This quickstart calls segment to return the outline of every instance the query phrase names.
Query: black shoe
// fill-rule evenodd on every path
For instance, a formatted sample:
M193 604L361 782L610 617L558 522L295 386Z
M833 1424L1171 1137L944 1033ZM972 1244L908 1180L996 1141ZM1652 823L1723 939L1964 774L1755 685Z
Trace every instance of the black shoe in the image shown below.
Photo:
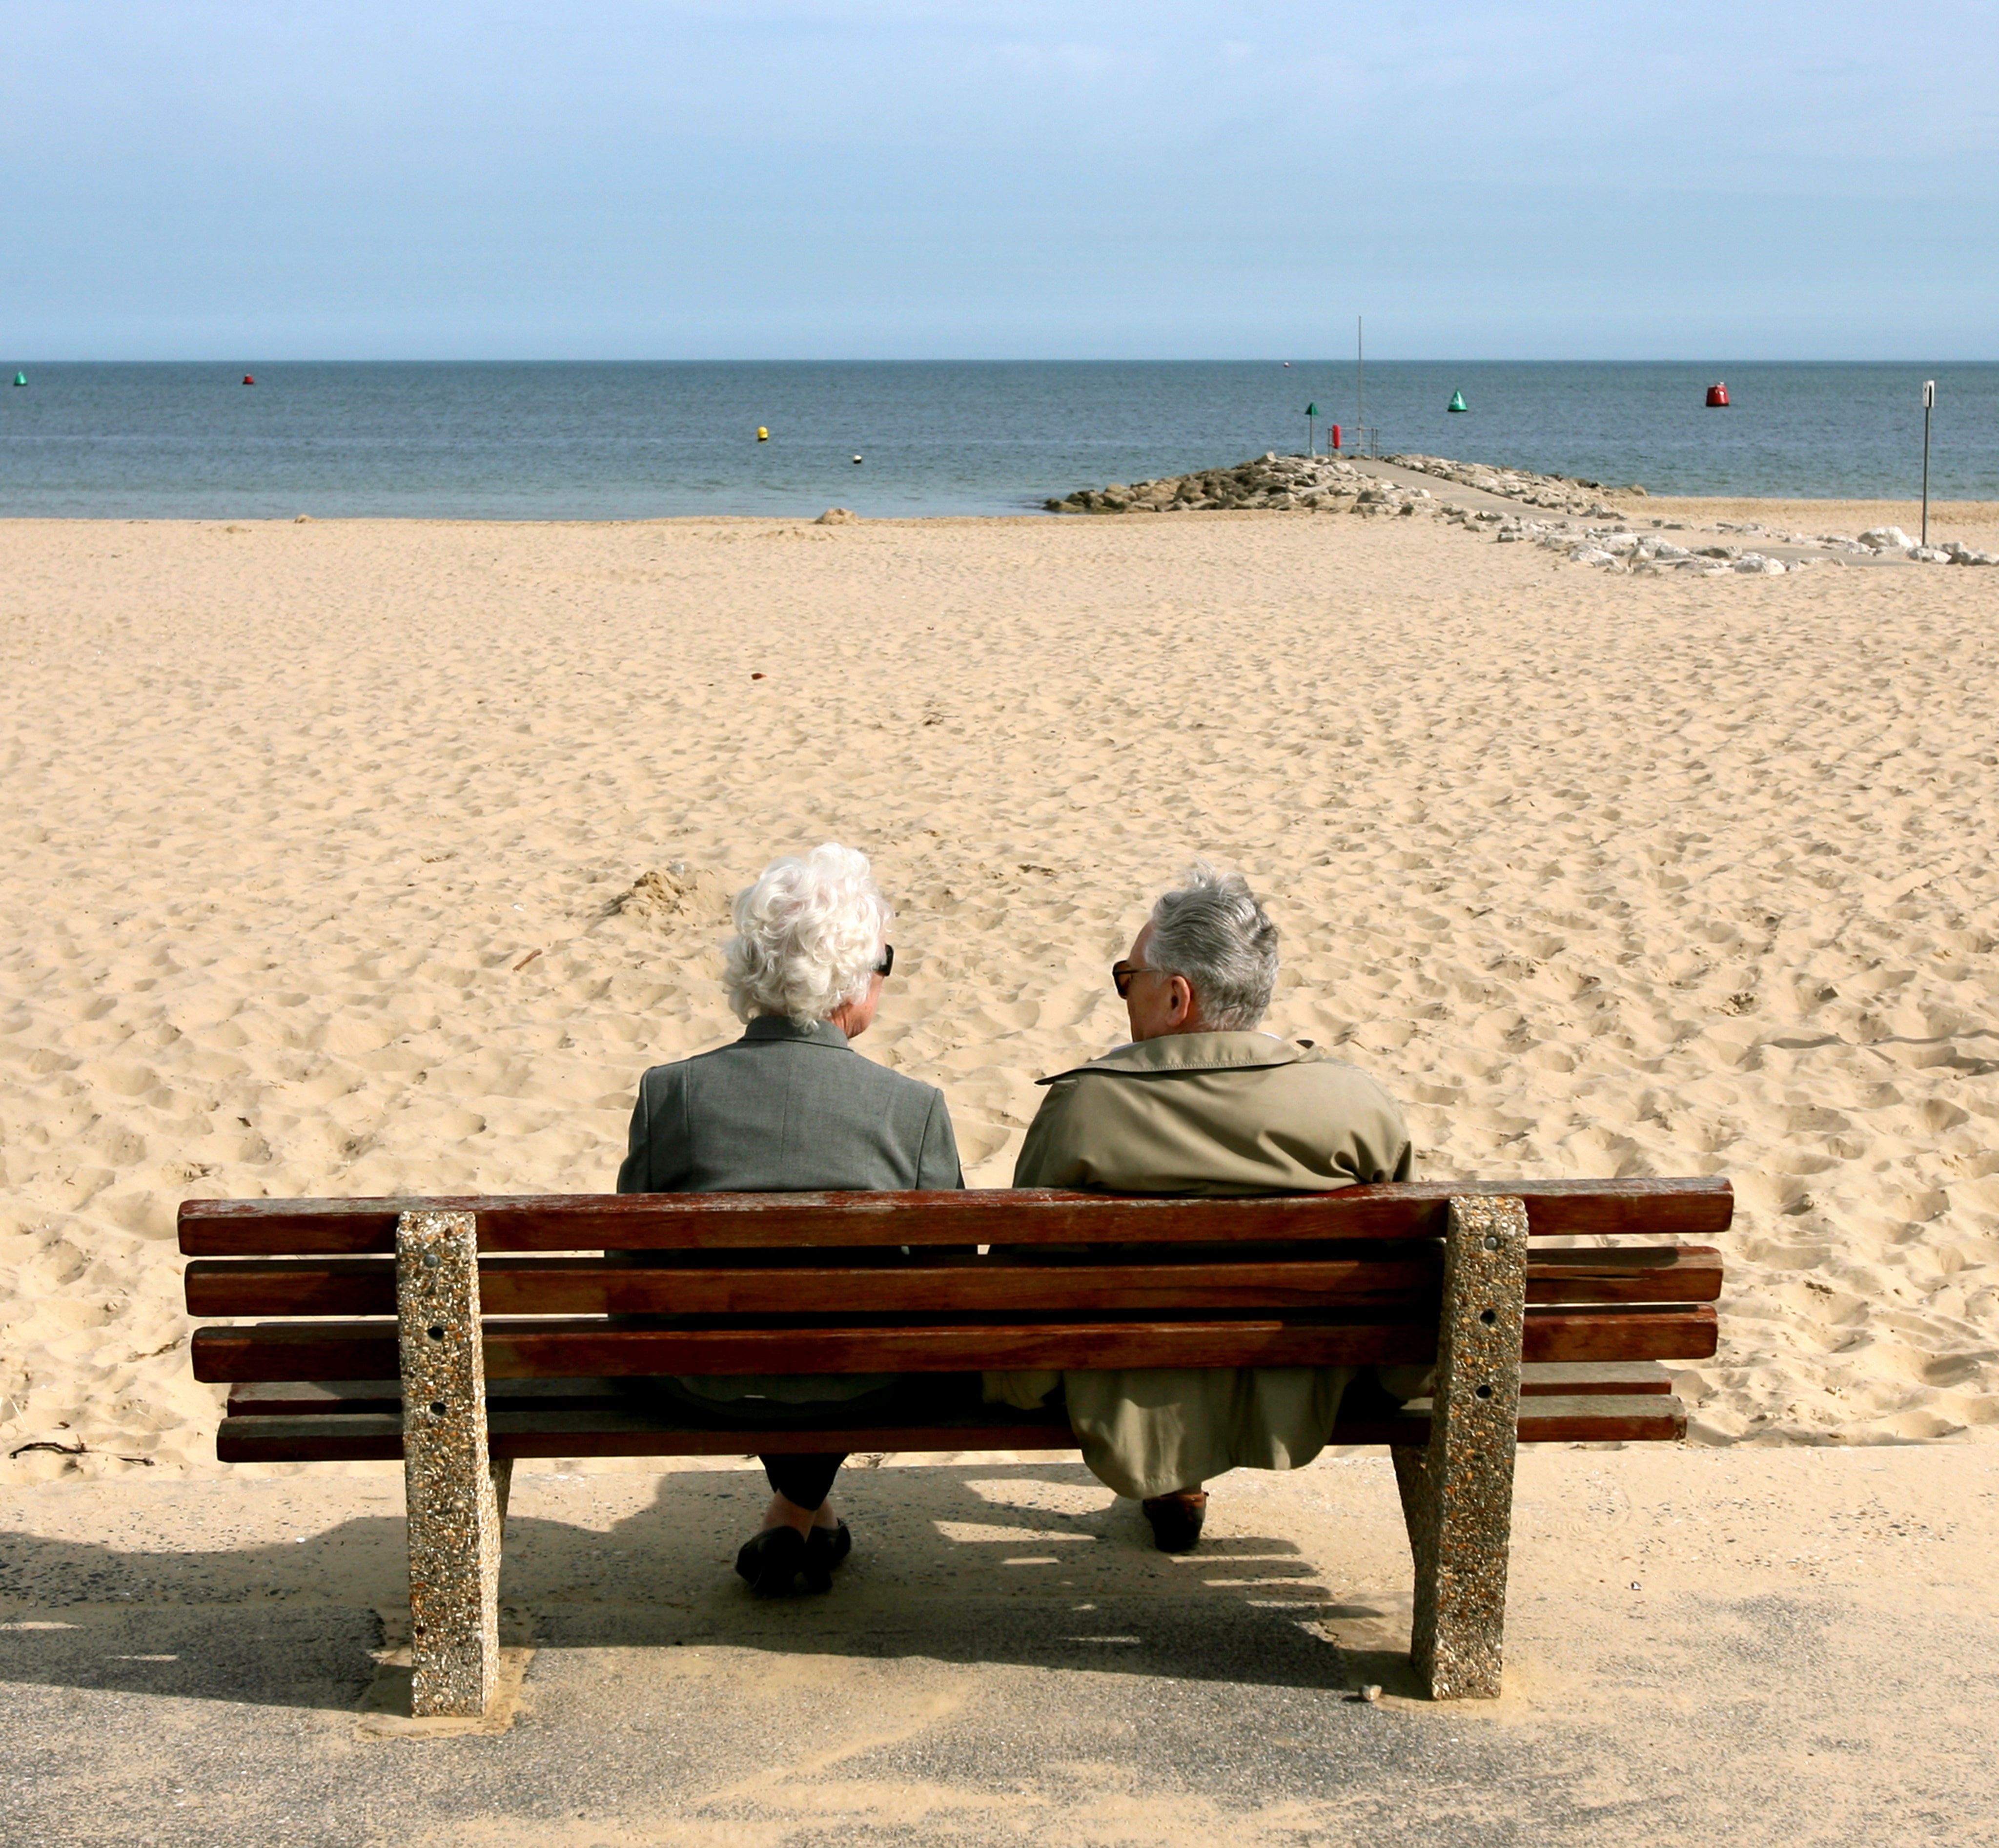
M851 1531L844 1520L839 1520L833 1529L813 1527L807 1535L802 1570L807 1591L823 1593L831 1589L831 1574L849 1555L852 1545Z
M1208 1498L1204 1491L1183 1491L1142 1501L1142 1509L1152 1527L1156 1550L1171 1554L1184 1553L1194 1549L1202 1531Z
M789 1526L780 1525L765 1529L740 1548L734 1569L757 1595L768 1597L788 1594L793 1581L806 1562L807 1545L805 1538Z

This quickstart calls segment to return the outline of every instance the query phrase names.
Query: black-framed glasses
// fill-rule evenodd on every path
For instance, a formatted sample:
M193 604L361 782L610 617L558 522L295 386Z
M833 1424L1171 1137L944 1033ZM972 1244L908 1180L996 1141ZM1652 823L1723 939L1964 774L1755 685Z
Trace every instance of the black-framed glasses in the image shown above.
M1128 999L1131 981L1138 975L1162 973L1159 970L1120 962L1114 965L1110 972L1115 992L1120 1000Z
M882 960L875 966L874 973L885 978L892 973L895 956L894 945L885 943Z

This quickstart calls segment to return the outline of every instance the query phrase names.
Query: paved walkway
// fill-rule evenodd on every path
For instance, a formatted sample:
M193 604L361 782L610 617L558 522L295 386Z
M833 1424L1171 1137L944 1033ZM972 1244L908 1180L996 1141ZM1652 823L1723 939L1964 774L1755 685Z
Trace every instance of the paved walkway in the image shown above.
M393 1708L402 1681L376 1660L400 1621L401 1498L395 1476L80 1484L0 1491L0 1843L222 1848L370 1848L374 1843L533 1844L535 1848L837 1848L1422 1843L1423 1848L1999 1843L1999 1597L1990 1569L1999 1450L1949 1446L1871 1451L1538 1451L1523 1458L1505 1699L1446 1707L1415 1700L1406 1676L1407 1564L1384 1457L1330 1458L1291 1478L1238 1475L1218 1486L1211 1542L1183 1561L1148 1551L1135 1508L1116 1503L1072 1461L961 1464L851 1472L857 1552L830 1597L759 1604L726 1572L763 1497L750 1469L521 1477L511 1525L506 1586L515 1640L532 1645L519 1711L496 1735L411 1739L370 1708Z

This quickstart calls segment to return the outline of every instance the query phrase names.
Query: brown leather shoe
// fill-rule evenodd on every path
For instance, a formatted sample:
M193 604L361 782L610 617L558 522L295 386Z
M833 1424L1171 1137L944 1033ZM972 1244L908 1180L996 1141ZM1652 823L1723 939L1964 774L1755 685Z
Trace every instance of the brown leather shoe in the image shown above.
M1171 1555L1193 1551L1198 1542L1203 1527L1209 1496L1204 1490L1177 1492L1142 1502L1142 1509L1152 1527L1156 1549Z

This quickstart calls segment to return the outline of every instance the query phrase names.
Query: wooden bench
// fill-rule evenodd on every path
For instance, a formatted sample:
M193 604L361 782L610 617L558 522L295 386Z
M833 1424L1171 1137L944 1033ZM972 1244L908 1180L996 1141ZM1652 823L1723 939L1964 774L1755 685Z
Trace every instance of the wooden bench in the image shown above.
M1721 1261L1713 1247L1677 1242L1725 1230L1733 1212L1729 1184L1718 1180L1383 1184L1318 1195L1232 1199L1137 1198L1039 1191L186 1202L179 1215L189 1312L233 1322L198 1330L192 1345L196 1378L233 1385L217 1444L223 1461L404 1459L410 1545L415 1712L478 1714L496 1686L499 1548L511 1465L517 1457L1065 1448L1074 1444L1064 1415L985 1406L961 1388L896 1423L813 1417L781 1430L707 1420L619 1389L632 1376L804 1372L972 1373L982 1369L1435 1364L1435 1396L1392 1415L1342 1416L1332 1443L1390 1444L1416 1565L1412 1659L1433 1698L1497 1695L1516 1443L1680 1439L1685 1416L1659 1362L1713 1354ZM1530 1240L1593 1234L1674 1242L1530 1250Z

